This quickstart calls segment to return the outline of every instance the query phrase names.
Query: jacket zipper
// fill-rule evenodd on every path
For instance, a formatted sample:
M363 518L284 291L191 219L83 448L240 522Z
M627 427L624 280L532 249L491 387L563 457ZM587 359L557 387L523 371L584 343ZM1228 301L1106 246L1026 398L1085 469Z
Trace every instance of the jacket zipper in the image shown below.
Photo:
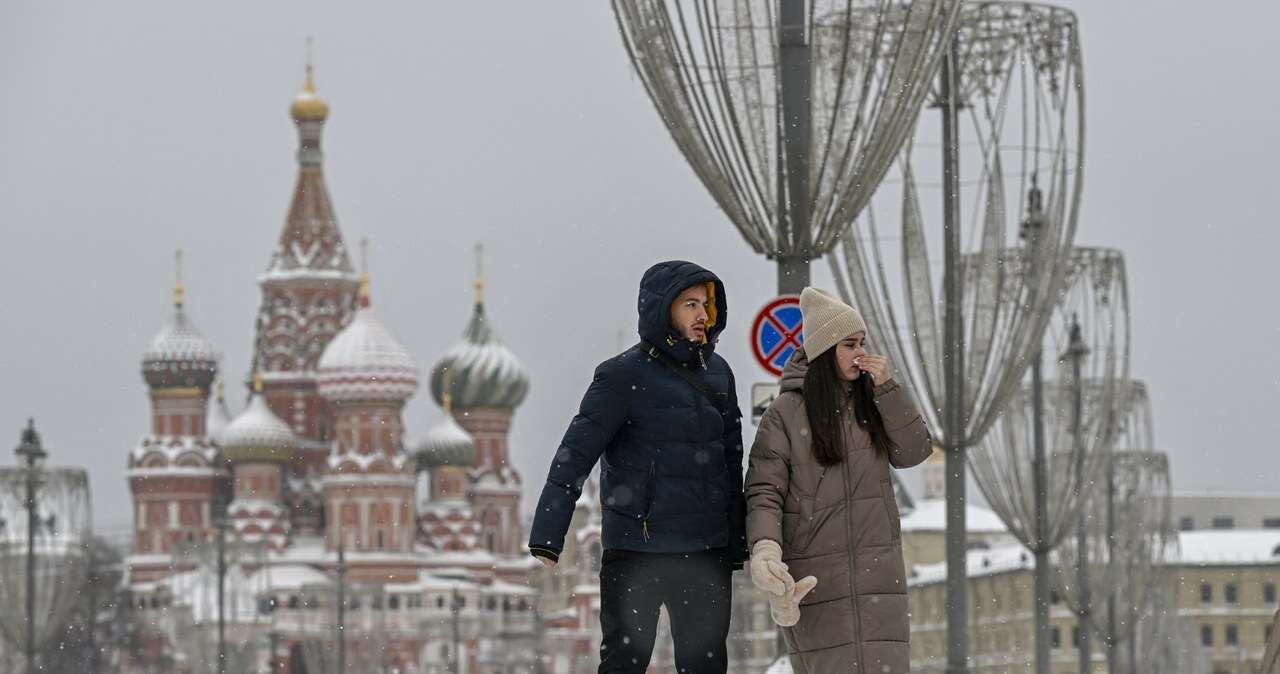
M649 477L647 484L646 505L645 511L642 517L642 535L645 542L650 540L648 522L654 498L653 492L656 486L656 461L651 463L651 467Z
M848 555L850 594L854 602L852 614L855 643L859 661L864 661L860 614L857 607L858 592L856 580L856 571L854 567L856 563L856 546L854 541L852 513L852 502L851 500L845 510L847 551ZM848 498L852 499L852 494L858 483L854 482L851 488L850 459L849 454L846 450L842 466L842 474L844 478L844 487Z

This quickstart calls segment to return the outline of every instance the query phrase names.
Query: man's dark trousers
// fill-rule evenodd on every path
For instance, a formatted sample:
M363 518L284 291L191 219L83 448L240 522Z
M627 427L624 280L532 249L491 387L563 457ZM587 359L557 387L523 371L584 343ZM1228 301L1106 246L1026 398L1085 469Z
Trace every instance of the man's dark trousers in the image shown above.
M731 611L731 569L723 549L688 553L646 553L617 550L604 550L601 569L601 614L602 637L600 674L642 674L648 667L654 646L660 606L666 605L674 644L676 671L680 674L724 674L727 670L726 640L728 635Z

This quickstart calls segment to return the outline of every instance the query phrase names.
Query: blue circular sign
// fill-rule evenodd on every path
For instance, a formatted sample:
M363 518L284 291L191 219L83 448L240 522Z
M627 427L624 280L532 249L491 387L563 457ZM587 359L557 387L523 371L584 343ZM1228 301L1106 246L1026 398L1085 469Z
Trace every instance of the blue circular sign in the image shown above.
M777 298L760 310L753 323L751 336L753 353L762 367L774 376L780 376L785 365L791 357L803 344L803 320L799 305L799 296L790 295Z

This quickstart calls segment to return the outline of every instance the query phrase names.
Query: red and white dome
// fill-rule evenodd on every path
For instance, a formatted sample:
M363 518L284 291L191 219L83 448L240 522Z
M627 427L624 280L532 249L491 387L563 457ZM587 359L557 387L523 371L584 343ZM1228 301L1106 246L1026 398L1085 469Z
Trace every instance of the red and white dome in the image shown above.
M317 383L320 394L329 400L340 401L373 400L406 400L415 392L418 384L418 370L413 358L374 314L364 299L352 322L330 342L320 358L317 367Z

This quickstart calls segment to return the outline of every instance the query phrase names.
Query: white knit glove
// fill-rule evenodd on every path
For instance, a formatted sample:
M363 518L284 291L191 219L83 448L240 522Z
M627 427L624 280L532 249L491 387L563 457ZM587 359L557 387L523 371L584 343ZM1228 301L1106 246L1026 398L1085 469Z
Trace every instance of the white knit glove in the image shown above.
M803 599L817 584L817 579L813 576L808 576L796 582L782 597L770 597L771 616L776 624L783 627L793 627L800 619L800 603Z
M782 552L780 546L777 542L767 539L758 540L752 551L750 562L750 571L752 582L757 588L774 596L781 598L794 587L795 583L788 571L788 566L781 561Z

